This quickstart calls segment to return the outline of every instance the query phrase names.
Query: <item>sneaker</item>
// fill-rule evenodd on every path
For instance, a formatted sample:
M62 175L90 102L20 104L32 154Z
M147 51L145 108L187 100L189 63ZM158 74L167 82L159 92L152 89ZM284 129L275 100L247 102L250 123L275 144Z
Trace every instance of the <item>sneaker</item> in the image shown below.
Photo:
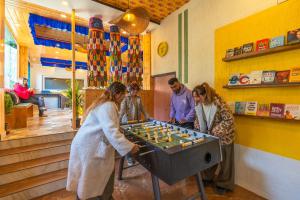
M127 165L129 166L133 166L135 163L135 161L131 158L127 158Z
M39 109L42 111L47 111L47 108L45 107L40 107Z
M47 115L45 114L40 114L39 117L47 117Z

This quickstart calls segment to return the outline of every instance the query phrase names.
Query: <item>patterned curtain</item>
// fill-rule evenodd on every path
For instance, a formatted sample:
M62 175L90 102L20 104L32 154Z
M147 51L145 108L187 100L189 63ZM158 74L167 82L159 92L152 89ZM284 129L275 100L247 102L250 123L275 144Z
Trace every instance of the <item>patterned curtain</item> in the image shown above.
M110 46L109 50L110 54L110 81L112 82L117 81L121 81L122 79L122 66L121 51L121 47L120 34L118 26L113 25L113 26L110 27Z
M142 54L141 48L140 39L138 35L134 35L129 37L128 57L127 69L126 76L127 80L126 81L127 83L136 82L140 85L142 86L143 65Z
M103 87L107 85L107 80L106 59L106 55L104 43L104 33L103 24L101 19L97 17L92 17L89 21L89 33L88 38L89 38L87 47L88 53L88 86Z

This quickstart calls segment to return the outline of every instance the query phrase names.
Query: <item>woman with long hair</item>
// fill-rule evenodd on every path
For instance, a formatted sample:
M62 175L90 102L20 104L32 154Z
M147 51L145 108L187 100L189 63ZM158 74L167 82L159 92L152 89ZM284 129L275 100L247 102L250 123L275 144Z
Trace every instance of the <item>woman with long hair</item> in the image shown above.
M118 106L122 101L125 95L126 88L121 82L113 82L108 88L100 97L96 99L88 109L85 115L83 124L77 133L72 143L71 148L69 165L67 183L67 190L72 191L77 193L77 199L92 199L111 200L114 186L114 175L115 153L115 149L123 156L129 153L134 154L138 152L139 147L127 140L123 134L119 130L119 123Z
M202 173L203 179L206 183L213 182L215 191L220 194L224 194L228 190L234 190L234 124L234 120L233 115L229 107L223 99L216 93L214 89L210 87L206 82L202 84L197 86L193 89L192 93L195 101L196 121L197 126L200 131L214 136L219 137L221 143L223 160L220 164L211 168L207 170Z

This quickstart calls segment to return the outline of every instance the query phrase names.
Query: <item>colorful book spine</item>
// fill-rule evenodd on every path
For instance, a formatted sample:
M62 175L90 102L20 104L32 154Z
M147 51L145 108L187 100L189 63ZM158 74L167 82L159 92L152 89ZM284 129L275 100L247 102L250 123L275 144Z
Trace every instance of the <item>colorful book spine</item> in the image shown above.
M270 41L270 48L275 48L280 46L284 46L285 37L283 36L277 36L279 37L272 38Z
M284 117L285 119L289 119L300 120L300 105L294 104L286 104L285 106Z
M242 85L246 85L250 84L250 76L247 74L241 74L239 80L239 84Z
M262 84L273 84L275 81L276 71L272 70L268 71L263 71L262 76Z
M232 74L229 79L228 85L239 85L240 74L238 73L234 74Z
M284 118L285 104L271 103L270 106L270 117L275 118Z
M235 102L228 102L228 106L232 113L234 114L235 112Z
M269 49L269 39L262 39L264 40L260 40L256 42L256 51L262 51L268 49Z
M245 114L247 115L251 115L255 116L257 112L257 108L258 104L257 102L248 102L246 103Z
M240 114L241 115L245 114L246 102L235 102L235 114Z
M270 104L263 103L259 103L257 108L257 112L256 114L257 116L268 117L270 116Z
M293 82L291 83L296 82L300 82L300 67L296 68L292 68L290 72L290 75L289 82Z
M250 84L261 84L262 80L262 71L252 71L249 76L250 76Z
M276 74L275 78L275 82L279 84L286 83L288 83L289 82L290 70L286 70L282 71L277 71Z

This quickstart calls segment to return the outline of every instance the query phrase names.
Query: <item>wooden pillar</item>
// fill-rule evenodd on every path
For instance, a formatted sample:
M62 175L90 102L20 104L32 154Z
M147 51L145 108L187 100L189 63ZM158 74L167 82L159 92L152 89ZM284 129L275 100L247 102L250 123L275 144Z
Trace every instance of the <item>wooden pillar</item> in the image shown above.
M76 109L76 102L75 89L76 73L75 75L76 70L75 59L75 11L76 10L72 9L72 30L71 34L72 50L72 128L75 129L76 129L76 120L77 116Z
M4 33L5 9L5 0L0 0L0 132L1 140L5 137L6 133L5 132L4 126L5 122L5 118L4 113L5 113L4 108Z
M20 44L19 49L19 77L23 77L27 78L28 76L28 55L29 57L28 51L28 47L24 46L21 46Z

